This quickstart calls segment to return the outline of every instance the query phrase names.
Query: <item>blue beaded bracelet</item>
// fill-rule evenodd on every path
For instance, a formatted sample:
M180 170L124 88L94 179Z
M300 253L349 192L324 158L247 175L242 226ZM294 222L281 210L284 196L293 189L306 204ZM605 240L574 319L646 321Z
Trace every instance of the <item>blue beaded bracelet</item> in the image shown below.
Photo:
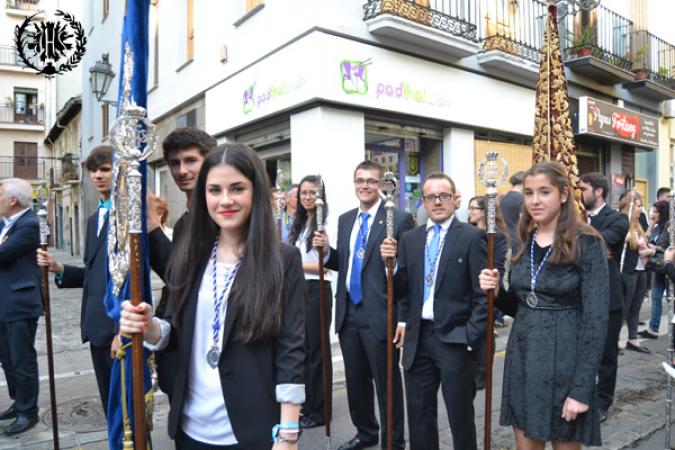
M276 440L278 436L280 430L298 430L299 428L299 423L297 422L283 422L285 423L278 424L273 427L272 432L272 440Z

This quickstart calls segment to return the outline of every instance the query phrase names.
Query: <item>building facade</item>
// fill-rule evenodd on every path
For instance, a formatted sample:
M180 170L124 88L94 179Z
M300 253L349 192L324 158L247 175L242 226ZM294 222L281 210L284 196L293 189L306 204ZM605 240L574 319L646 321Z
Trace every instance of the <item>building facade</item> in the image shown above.
M192 125L202 127L221 142L238 141L253 146L265 161L272 179L280 169L286 180L298 181L306 174L322 173L326 183L330 208L329 227L334 232L338 215L355 205L351 176L354 166L365 158L373 158L398 174L401 188L399 206L413 212L419 202L421 179L431 171L442 170L454 178L465 199L483 192L474 170L487 150L497 150L508 160L513 172L530 166L536 84L547 2L536 0L460 0L451 2L434 0L299 0L291 4L278 0L242 0L208 3L185 0L170 3L152 0L150 20L150 61L148 111L163 137L177 126ZM616 204L619 192L632 182L650 199L662 181L662 167L670 163L669 151L658 150L664 140L662 102L675 97L674 47L650 32L644 18L647 2L616 0L604 2L594 10L566 16L559 23L581 172L599 170L612 180L611 202ZM107 51L111 61L119 61L119 46L105 37L120 34L122 6L112 3L106 17L99 3L92 3L87 14L93 28L90 41L98 50L88 52L90 58ZM160 152L151 158L155 190L168 198L172 208L169 224L183 212L182 198L171 182ZM83 134L98 140L99 106L85 95L83 99ZM115 97L116 81L108 98Z
M21 24L28 17L36 13L43 7L38 0L9 0L0 7L0 180L14 177L26 179L35 184L40 180L48 178L51 169L50 152L43 144L45 129L45 105L47 97L47 83L44 78L24 68L15 49L13 40L15 27ZM45 16L38 13L38 18Z

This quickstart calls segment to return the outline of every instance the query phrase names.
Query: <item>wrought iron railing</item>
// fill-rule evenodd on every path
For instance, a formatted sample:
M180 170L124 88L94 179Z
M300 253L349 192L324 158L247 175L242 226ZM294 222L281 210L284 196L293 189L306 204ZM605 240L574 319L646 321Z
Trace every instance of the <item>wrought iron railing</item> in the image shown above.
M482 19L480 25L480 35L483 41L483 50L487 51L496 49L538 63L540 59L540 51L542 47L543 35L547 17L547 5L545 1L537 0L527 0L518 3L509 1L488 1L482 14Z
M483 42L483 52L496 49L538 63L542 46L543 34L547 18L547 0L484 0L367 0L364 5L364 20L368 20L383 14L390 14L405 18L475 42ZM594 9L567 16L559 23L561 46L565 60L590 55L625 70L633 70L636 49L632 21L601 5ZM651 59L662 61L651 69L650 78L666 83L673 77L672 46L654 37L646 38L650 43Z
M79 160L71 154L67 154L59 158L54 156L53 166L51 172L50 182L52 187L55 186L60 185L65 182L80 181L80 171Z
M25 10L36 10L40 9L40 0L7 0L7 7L10 8Z
M0 64L11 65L17 65L19 64L14 46L6 46L2 45L0 48Z
M47 169L48 161L43 158L14 156L0 156L0 179L15 178L20 178L30 180L36 180L45 179L48 174Z
M675 89L675 46L646 31L638 31L633 34L633 38L631 46L631 51L633 55L633 69L638 79L649 79L665 86L671 89Z
M567 16L559 25L561 40L561 47L564 53L565 59L569 59L591 55L608 63L626 70L631 70L632 66L631 45L631 37L633 30L633 23L628 19L610 10L600 4L598 7L589 12L582 12L574 16Z
M476 2L463 0L420 0L416 1L408 0L368 0L364 6L364 14L363 21L368 20L384 14L391 14L424 25L434 28L452 35L460 37L473 42L478 42L477 28L476 24L479 16L478 9Z
M0 123L30 124L37 125L44 125L44 110L37 106L24 106L3 104L5 105L0 105Z

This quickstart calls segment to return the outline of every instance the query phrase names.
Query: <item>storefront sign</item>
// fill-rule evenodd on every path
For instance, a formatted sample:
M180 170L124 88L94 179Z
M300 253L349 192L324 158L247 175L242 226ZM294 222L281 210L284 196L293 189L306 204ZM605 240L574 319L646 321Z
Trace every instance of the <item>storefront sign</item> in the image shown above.
M658 119L604 102L599 100L584 96L579 99L579 134L586 134L600 136L612 140L632 144L637 146L653 148L658 147Z

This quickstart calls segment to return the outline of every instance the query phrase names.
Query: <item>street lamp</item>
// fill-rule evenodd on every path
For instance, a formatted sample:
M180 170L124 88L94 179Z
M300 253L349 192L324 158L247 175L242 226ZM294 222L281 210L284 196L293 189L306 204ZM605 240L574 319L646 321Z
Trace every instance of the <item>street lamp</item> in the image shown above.
M115 75L115 74L109 61L109 57L108 53L104 53L99 61L96 62L95 65L89 68L90 76L90 82L92 91L98 101L104 103L116 105L115 102L103 99Z

